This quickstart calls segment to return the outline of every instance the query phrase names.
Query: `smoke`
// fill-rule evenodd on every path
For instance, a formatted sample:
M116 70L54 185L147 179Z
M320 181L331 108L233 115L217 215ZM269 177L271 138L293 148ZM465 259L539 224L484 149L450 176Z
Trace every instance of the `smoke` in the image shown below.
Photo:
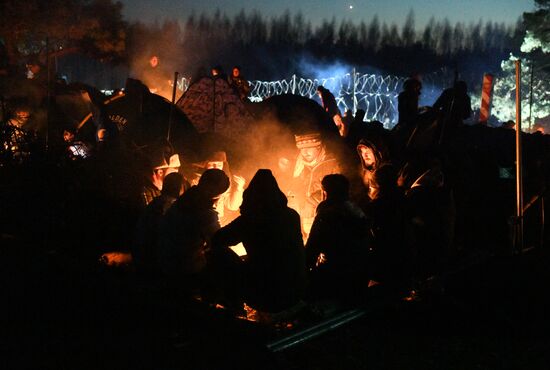
M271 170L276 178L280 181L279 186L284 190L288 185L289 176L292 172L292 167L298 152L294 141L294 137L291 129L280 122L274 116L268 115L254 124L246 134L240 143L241 155L237 155L236 170L240 172L249 182L258 169L265 168Z
M280 121L271 114L267 114L253 124L245 136L239 141L237 150L233 152L233 158L229 158L232 172L245 178L248 184L258 169L270 169L274 175L282 191L286 193L291 186L293 179L294 166L299 155L299 149L296 147L294 133L290 126ZM327 151L339 159L340 163L354 163L353 159L349 158L342 140L334 134L322 133L323 141ZM348 167L344 167L345 172L349 171Z
M298 69L302 75L307 76L307 78L321 80L353 73L353 66L340 61L328 63L319 62L318 60L314 60L307 56L302 56L298 61Z

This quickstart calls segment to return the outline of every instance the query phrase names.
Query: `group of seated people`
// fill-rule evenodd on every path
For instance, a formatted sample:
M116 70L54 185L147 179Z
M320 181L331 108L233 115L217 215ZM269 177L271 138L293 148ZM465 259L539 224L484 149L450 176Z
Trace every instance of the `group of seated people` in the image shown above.
M423 161L412 162L398 173L395 167L376 158L376 167L370 161L373 151L368 141L362 141L357 148L362 163L361 182L367 194L364 199L355 196L354 186L343 174L328 174L322 180L322 201L318 204L310 233L304 241L300 216L297 211L289 207L287 198L270 169L259 169L242 193L239 217L222 227L216 205L228 191L232 180L221 169L211 168L204 171L196 184L184 191L184 178L178 171L165 176L161 194L146 207L137 226L133 254L134 262L139 272L162 276L179 288L186 287L216 301L239 305L243 303L263 312L281 312L305 300L332 300L344 303L361 302L368 296L370 287L375 284L399 293L409 293L414 279L425 278L443 271L446 244L449 235L444 228L452 222L451 208L439 178L440 172L436 165ZM230 248L241 243L247 254L241 257Z

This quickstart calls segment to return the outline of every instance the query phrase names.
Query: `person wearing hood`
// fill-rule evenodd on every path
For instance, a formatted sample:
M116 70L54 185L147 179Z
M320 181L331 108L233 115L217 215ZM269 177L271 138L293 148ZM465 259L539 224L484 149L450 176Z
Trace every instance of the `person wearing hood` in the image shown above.
M300 226L300 218L297 212L287 206L287 198L280 189L271 170L261 168L253 177L243 195L243 202L240 208L240 216L228 225L220 229L212 238L212 254L225 253L224 276L219 282L225 286L226 294L233 298L244 302L258 310L274 313L285 310L297 304L305 293L306 281L305 258ZM235 254L226 247L237 245L242 242L247 253L244 262L235 255L229 259L226 253Z
M375 145L375 140L362 138L356 148L360 160L361 166L359 170L359 174L363 188L367 190L367 194L370 198L373 190L372 183L372 177L374 173L381 165L389 160L389 155L385 146L381 143Z

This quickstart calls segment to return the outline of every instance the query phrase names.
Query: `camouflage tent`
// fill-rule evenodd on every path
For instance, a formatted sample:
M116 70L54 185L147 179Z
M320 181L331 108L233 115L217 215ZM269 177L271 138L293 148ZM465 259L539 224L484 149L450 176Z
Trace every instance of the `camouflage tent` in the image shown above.
M177 104L184 112L193 124L199 133L203 133L207 132L220 134L229 138L235 139L245 133L252 121L252 117L234 89L224 79L218 78L203 77L191 85L185 93L179 100Z

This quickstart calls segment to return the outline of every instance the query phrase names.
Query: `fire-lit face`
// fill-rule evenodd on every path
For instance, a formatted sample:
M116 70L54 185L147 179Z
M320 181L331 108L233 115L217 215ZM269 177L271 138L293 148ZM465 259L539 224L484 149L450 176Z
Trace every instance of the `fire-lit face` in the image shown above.
M208 163L207 161L206 169L218 169L223 170L223 161L209 161Z
M232 73L233 77L239 77L240 75L240 70L237 68L233 68Z
M370 167L374 165L375 165L376 159L373 151L371 148L364 146L363 145L360 149L361 157L366 167Z
M300 150L300 154L304 161L308 163L315 161L319 156L321 152L321 146L314 146L316 147L301 148Z
M15 115L14 119L10 120L11 123L20 128L21 128L29 121L30 117L30 113L28 110L24 109L18 109L15 113Z
M73 141L75 137L75 135L69 131L65 130L64 130L63 134L63 138L65 142L69 143Z
M152 56L149 61L149 63L152 68L156 68L158 66L159 62L159 58L156 56Z

